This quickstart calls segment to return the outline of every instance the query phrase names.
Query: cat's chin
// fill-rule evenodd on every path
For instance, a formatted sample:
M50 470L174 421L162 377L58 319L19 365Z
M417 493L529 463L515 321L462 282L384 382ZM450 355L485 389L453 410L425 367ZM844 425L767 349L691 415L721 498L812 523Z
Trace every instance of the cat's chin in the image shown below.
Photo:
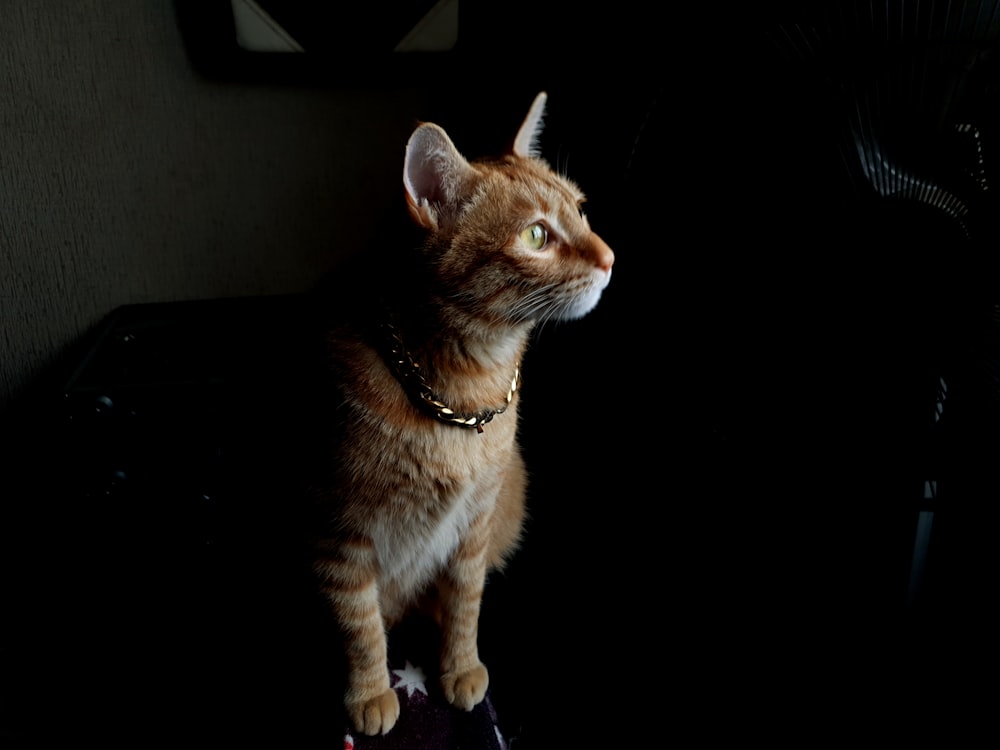
M604 290L608 285L610 281L611 272L609 271L599 283L595 283L584 292L568 302L565 307L557 312L554 318L561 321L569 321L581 318L588 314L597 306Z

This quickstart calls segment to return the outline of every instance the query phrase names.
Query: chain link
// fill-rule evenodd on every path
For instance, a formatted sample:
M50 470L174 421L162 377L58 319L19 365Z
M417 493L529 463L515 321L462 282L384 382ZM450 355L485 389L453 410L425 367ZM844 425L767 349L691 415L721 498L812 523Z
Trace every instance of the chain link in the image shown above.
M391 322L385 322L383 326L389 348L389 364L395 375L404 387L432 416L445 423L468 428L474 428L481 434L485 424L491 421L497 415L506 411L520 385L520 373L519 364L515 364L514 371L504 404L496 409L483 409L473 413L457 413L436 396L424 377L420 367L406 348L399 330Z

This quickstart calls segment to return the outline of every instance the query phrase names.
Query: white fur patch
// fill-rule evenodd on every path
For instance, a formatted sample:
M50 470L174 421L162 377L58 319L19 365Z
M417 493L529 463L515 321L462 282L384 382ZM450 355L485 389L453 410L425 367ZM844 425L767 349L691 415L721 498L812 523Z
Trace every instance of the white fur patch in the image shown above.
M416 518L413 525L405 529L397 522L382 523L375 535L376 551L384 576L391 580L399 581L404 589L420 586L431 578L447 561L458 545L461 536L471 524L473 504L470 500L474 490L471 486L453 499L448 513L434 526L421 528Z

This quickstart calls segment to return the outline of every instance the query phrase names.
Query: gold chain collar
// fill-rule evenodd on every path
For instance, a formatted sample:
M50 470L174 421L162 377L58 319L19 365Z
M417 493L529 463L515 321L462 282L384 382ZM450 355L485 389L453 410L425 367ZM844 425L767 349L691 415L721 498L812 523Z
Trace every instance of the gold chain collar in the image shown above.
M496 416L506 411L520 385L520 376L519 363L515 364L513 376L503 405L495 409L483 409L473 413L458 413L445 404L435 395L424 377L419 365L405 347L399 330L391 322L385 322L383 326L388 347L387 363L412 400L437 419L445 423L467 428L475 428L479 434L483 433L483 426Z

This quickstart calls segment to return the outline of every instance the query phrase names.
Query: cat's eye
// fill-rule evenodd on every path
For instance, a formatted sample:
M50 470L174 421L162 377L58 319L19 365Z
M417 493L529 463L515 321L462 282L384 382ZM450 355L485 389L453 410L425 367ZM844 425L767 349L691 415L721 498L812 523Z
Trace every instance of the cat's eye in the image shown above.
M540 250L547 244L548 238L548 234L546 229L542 224L534 223L522 230L520 234L520 238L531 250Z

